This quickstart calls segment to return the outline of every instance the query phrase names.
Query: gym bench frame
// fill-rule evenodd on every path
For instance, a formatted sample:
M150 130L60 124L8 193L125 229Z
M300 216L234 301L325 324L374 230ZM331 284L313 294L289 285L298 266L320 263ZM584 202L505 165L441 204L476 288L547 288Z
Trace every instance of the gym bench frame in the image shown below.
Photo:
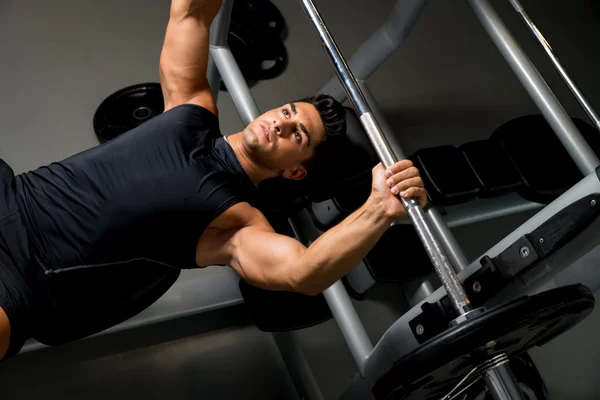
M562 210L581 199L600 193L599 160L534 66L487 0L467 0L475 15L582 173L584 178L548 205L530 202L513 195L487 200L474 200L465 205L447 207L445 216L434 206L428 207L422 214L424 222L430 229L458 280L463 283L481 270L484 256L493 259L524 236L542 225ZM324 22L320 33L317 25L318 13L311 0L299 0L338 73L317 92L330 94L342 102L351 101L360 116L362 106L369 111L370 124L375 123L389 151L384 163L405 157L402 150L369 89L366 81L395 51L409 35L426 5L427 0L399 0L385 23L345 62L340 54L332 50L333 38L328 38ZM335 282L323 294L357 365L358 373L343 395L343 399L373 399L373 385L402 358L421 346L413 323L423 312L423 305L436 303L446 297L448 286L439 285L433 277L416 285L411 293L407 293L412 308L395 321L374 346L369 339L342 281ZM594 270L600 255L600 230L595 219L590 225L557 252L527 271L527 279L512 280L497 293L486 307L505 303L521 296L533 295L555 288L578 283L584 284L594 294L600 287L600 275ZM104 334L244 303L238 286L239 278L230 268L219 268L207 275L188 272L160 300L139 315L102 333ZM227 42L233 0L225 0L211 28L208 78L216 100L223 80L244 125L261 115ZM528 210L538 210L536 214L514 230L474 261L469 263L449 228ZM323 397L301 351L288 332L272 333L298 390L306 399L315 400ZM307 246L321 234L307 209L288 219L297 239ZM502 365L485 381L497 398L519 398L506 365ZM366 289L375 283L360 263L348 276L355 276ZM22 351L31 351L43 346L30 340ZM351 72L351 79L345 74Z

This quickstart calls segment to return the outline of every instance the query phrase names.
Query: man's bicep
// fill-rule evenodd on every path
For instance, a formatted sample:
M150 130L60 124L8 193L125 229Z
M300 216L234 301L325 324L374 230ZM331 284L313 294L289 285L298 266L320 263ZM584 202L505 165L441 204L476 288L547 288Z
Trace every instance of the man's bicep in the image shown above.
M191 7L195 2L190 0L188 1L173 1L171 9L171 17L168 24L160 57L160 78L165 101L165 111L180 104L191 103L199 105L216 114L217 112L216 105L206 76L209 50L209 31L212 21L218 10L220 2L211 1L197 2L202 7L198 8Z
M298 279L293 264L304 252L307 248L296 240L277 233L268 226L260 224L242 228L232 237L231 266L249 283L257 287L272 290L298 291Z

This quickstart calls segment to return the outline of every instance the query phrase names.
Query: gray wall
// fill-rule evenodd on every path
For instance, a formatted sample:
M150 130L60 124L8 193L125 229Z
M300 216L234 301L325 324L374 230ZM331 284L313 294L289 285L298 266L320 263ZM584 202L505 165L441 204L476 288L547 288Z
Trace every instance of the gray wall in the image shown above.
M56 0L51 2L4 0L0 5L0 70L4 95L0 100L0 154L18 173L58 160L98 144L92 129L92 118L98 104L109 94L128 85L158 80L158 59L168 15L169 2L127 1ZM407 154L422 147L486 138L494 128L510 118L537 111L464 1L431 0L409 40L368 82ZM62 394L62 388L101 390L98 382L119 382L130 390L100 392L117 399L139 395L138 389L157 395L165 385L205 385L190 378L216 371L211 378L224 380L221 396L236 384L250 388L253 378L241 379L244 369L215 369L216 356L205 356L210 348L222 348L226 362L235 364L240 348L252 348L242 353L239 360L262 365L274 374L279 360L265 361L261 354L272 351L272 342L246 326L230 328L221 337L172 324L165 331L181 329L189 336L161 340L177 340L165 347L157 344L160 340L142 340L150 330L136 331L137 337L118 335L104 342L105 353L91 352L83 345L71 345L15 360L1 367L0 390L9 390L9 399L22 398L26 369L41 382L37 392ZM597 76L600 35L598 16L589 0L541 2L532 0L523 2L590 100L600 108L600 81ZM595 332L600 325L600 316L597 311L585 323L549 345L533 352L555 398L598 398L599 343ZM260 108L266 110L292 98L313 94L331 75L331 68L297 4L292 1L276 0L290 27L287 42L291 65L282 77L256 85L252 90ZM333 320L320 326L296 333L327 399L337 396L356 370ZM395 1L321 0L316 3L343 52L349 56L385 18ZM493 3L571 115L584 116L525 28L504 0ZM367 301L356 304L374 342L405 306L393 287L377 288ZM519 215L456 230L457 237L471 260L529 216ZM223 133L238 131L242 126L228 96L222 93L218 102ZM288 387L275 378L261 383L267 388L263 393L245 392L272 399ZM180 399L199 395L195 390L171 392ZM150 370L157 364L163 365L161 380ZM61 377L71 376L82 367L77 384ZM147 375L139 371L144 359L150 368ZM112 377L97 372L114 368ZM191 320L187 326L207 323ZM71 358L60 359L63 354L72 354ZM56 370L55 375L44 373L50 369Z

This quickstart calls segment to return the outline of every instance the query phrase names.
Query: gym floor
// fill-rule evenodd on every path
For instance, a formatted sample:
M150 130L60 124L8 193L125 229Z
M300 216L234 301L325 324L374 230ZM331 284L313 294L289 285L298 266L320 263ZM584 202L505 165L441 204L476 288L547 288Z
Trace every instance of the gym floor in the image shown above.
M0 74L5 95L0 99L0 154L18 173L58 160L98 144L90 123L96 108L104 98L119 89L137 83L158 81L158 59L168 16L169 1L151 2L140 0L57 0L50 2L6 0L0 3ZM292 387L270 335L261 334L253 327L243 307L235 308L23 355L0 365L0 389L5 400L57 395L63 398L110 398L117 400L134 398L213 399L232 398L289 399ZM538 111L464 1L431 0L407 42L369 79L369 85L387 120L395 128L406 155L420 148L486 138L499 125L507 120ZM600 109L600 80L597 76L600 40L599 7L597 0L556 0L551 2L521 1L593 105ZM595 311L587 320L557 340L531 352L554 399L599 399L600 383L597 378L600 367L600 311ZM292 1L274 0L288 23L286 46L290 56L289 68L279 78L259 83L251 89L261 110L267 110L285 101L314 93L333 73L299 5ZM354 363L333 320L319 326L293 333L300 343L326 399L336 399L355 373ZM384 21L396 0L320 0L316 3L343 53L348 57ZM507 1L495 0L491 2L570 114L586 119L583 113ZM397 287L383 285L373 290L366 301L354 303L374 343L392 322L407 308ZM532 214L522 214L454 229L456 236L471 261ZM228 94L221 92L219 103L222 130L226 133L240 130L242 126ZM390 262L402 263L402 253L390 256Z

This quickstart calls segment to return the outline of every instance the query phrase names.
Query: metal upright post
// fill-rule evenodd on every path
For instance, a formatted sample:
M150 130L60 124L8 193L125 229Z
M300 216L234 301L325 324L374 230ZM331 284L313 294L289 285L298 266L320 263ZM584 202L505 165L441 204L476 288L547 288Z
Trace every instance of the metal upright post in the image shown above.
M525 400L512 373L508 367L503 364L485 373L484 379L493 396L494 400Z
M436 207L432 206L425 211L431 223L431 227L435 234L441 242L444 249L448 256L450 263L454 268L455 272L460 272L468 265L468 261L457 241L444 220L440 211ZM379 110L377 103L368 86L365 81L357 81L358 86L363 93L365 99L373 113L374 119L377 120L381 130L389 144L396 158L401 159L407 158L397 142L392 130Z
M386 168L391 166L398 160L390 148L383 133L374 116L358 84L312 0L299 0L317 36L349 98L360 118L362 124L381 161ZM474 316L474 311L463 287L447 258L438 238L434 235L426 219L423 211L414 199L400 198L410 217L436 272L440 278L451 304L459 316L452 323L459 325ZM506 390L510 390L515 384L512 380L505 380L500 371L495 372L491 370L488 376L496 378L495 385L490 385L489 388L497 399L505 399Z
M233 5L233 1L224 1L211 26L210 31L210 46L216 48L227 47L227 41L231 16ZM215 101L217 101L219 93L221 81L221 76L212 55L209 53L209 58L207 72L207 79L212 90Z
M498 48L541 112L581 171L585 175L591 174L600 163L599 159L582 136L569 116L527 56L506 27L491 5L488 0L467 0L492 40Z
M371 94L366 82L369 77L394 53L410 34L420 17L427 4L427 0L398 0L384 23L368 38L348 60L348 67L355 76L356 81L388 141L393 153L399 158L405 158L400 146L387 123L381 114L374 98ZM431 228L440 240L456 272L459 272L468 265L468 261L452 233L445 222L439 210L435 207L430 207L425 211L431 222ZM346 99L344 89L339 80L334 75L317 93L327 93L342 102Z
M580 104L590 119L599 131L600 129L600 118L571 77L568 74L549 43L535 24L518 0L509 0L514 9L518 13L543 49L552 63L555 67L574 96Z
M382 163L387 168L391 167L397 160L387 141L351 71L333 39L312 0L299 0L303 7L316 33L334 68L336 73L356 111L367 134ZM451 303L460 316L466 315L472 308L465 291L451 265L439 240L433 232L425 216L424 212L414 199L400 198L408 213L430 259L445 288Z
M260 115L259 109L236 61L227 44L227 37L230 18L234 0L223 0L222 6L211 28L210 55L217 69L213 70L209 69L209 80L213 92L218 91L218 86L222 78L244 125L248 124ZM306 400L322 400L323 396L300 348L290 332L281 332L272 334L293 381L298 391L303 395Z

